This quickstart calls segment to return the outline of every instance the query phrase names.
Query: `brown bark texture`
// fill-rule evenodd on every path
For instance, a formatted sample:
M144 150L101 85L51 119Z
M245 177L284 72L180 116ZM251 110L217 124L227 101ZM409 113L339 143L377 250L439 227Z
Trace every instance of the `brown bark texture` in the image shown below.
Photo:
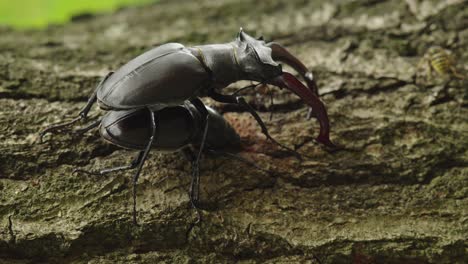
M427 49L440 45L455 58L450 64L456 72L468 77L468 4L461 0L431 1L424 0L388 1L287 1L222 0L218 1L162 1L148 6L122 9L112 14L76 17L71 23L42 30L20 31L0 28L0 263L371 263L466 263L468 228L468 182L467 155L468 137L467 80L456 78L453 73L428 72ZM331 123L331 139L345 148L332 152L313 141L319 130L316 120L306 120L307 108L294 94L272 87L246 91L245 97L258 111L275 139L298 150L305 158L301 161L267 141L250 115L236 108L205 99L206 103L220 110L239 132L246 147L238 154L270 172L266 173L236 160L221 156L204 156L201 165L201 193L202 223L192 226L197 217L189 202L190 165L180 153L151 152L140 177L138 193L138 227L132 224L132 172L95 176L71 173L75 168L96 169L128 164L136 153L106 144L95 130L78 137L69 132L47 137L46 144L37 144L38 132L50 124L75 117L101 78L140 53L162 43L177 42L190 45L228 42L235 38L240 26L248 33L281 43L302 60L316 75L321 96L327 107ZM222 92L231 92L247 83L236 83ZM96 106L91 113L92 119L103 114ZM270 92L275 100L271 105Z

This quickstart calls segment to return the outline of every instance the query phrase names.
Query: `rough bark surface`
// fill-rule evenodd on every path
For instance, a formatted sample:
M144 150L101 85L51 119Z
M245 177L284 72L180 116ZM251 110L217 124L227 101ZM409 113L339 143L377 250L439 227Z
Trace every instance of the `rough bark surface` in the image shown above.
M196 263L420 263L466 263L468 228L468 183L467 154L468 138L467 81L435 74L431 76L416 66L429 47L439 45L451 50L455 57L457 71L468 76L468 6L466 1L451 0L441 1L283 1L224 0L220 1L170 1L139 8L128 8L113 14L91 17L82 15L72 23L39 31L18 32L4 27L0 32L0 262L5 263L153 263L157 262ZM264 173L238 161L220 157L205 157L202 162L201 195L203 222L192 227L196 215L189 205L187 192L190 179L190 164L178 153L151 153L139 181L138 204L140 226L133 226L131 219L131 173L116 173L100 177L71 174L74 168L96 169L129 163L135 154L103 143L96 131L77 138L70 133L53 136L44 144L36 144L38 132L49 124L75 116L102 76L152 46L168 42L179 42L187 45L226 42L234 38L241 25L248 34L261 35L285 45L314 71L332 123L332 139L345 149L331 153L312 140L318 131L317 121L305 119L307 110L295 95L272 88L275 104L271 106L268 94L251 91L245 96L260 112L274 137L308 157L302 162L266 141L250 115L208 100L208 104L218 107L239 131L248 148L239 154L276 173ZM96 108L92 112L95 117L103 113Z

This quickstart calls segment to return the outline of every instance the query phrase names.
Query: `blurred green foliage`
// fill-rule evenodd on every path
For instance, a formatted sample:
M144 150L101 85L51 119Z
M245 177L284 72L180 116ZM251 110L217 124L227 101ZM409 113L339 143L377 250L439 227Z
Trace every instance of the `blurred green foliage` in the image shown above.
M85 13L93 13L110 12L124 6L139 5L151 2L155 2L155 0L0 0L0 25L9 25L15 28L25 29L28 28L43 28L50 24L59 24L67 22L73 16Z

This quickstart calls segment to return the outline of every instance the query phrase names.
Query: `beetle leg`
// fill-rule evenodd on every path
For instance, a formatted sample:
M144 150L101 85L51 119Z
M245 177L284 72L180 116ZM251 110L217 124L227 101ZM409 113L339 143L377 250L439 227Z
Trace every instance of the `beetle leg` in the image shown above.
M209 126L209 115L207 115L205 120L205 124L204 129L202 140L200 145L197 157L195 162L195 166L196 166L194 170L196 173L196 187L194 195L195 201L198 202L199 198L199 184L200 180L199 171L199 165L206 140L208 130Z
M74 124L82 119L82 118L83 117L79 116L68 122L52 125L48 127L39 133L40 143L43 143L44 141L43 139L46 134L50 132L59 130L64 127L70 126L70 125Z
M197 207L197 204L199 200L200 177L199 170L199 165L206 141L209 125L210 116L205 106L199 98L194 98L189 101L200 111L202 117L204 118L203 123L204 129L197 156L194 159L192 163L192 180L191 184L190 193L192 205L197 211L198 218L196 222L197 223L201 221L201 217Z
M99 118L90 124L82 128L77 129L72 132L76 133L74 134L81 135L94 128L98 127L100 125L102 118Z
M315 139L319 142L329 147L336 148L336 146L330 141L329 136L330 129L329 126L329 121L326 109L324 105L320 100L316 94L306 87L290 73L285 72L267 83L290 90L297 94L301 98L311 107L313 108L318 120L320 124L320 131L319 136Z
M197 216L197 220L194 224L200 223L201 219L201 215L198 206L198 198L199 197L195 198L195 189L200 187L195 185L199 185L199 168L196 164L197 159L193 151L189 148L185 148L181 151L183 152L185 157L191 162L192 168L192 175L189 194L189 198L191 203L192 208L195 209Z
M137 182L144 163L151 148L156 134L156 124L154 112L150 109L148 108L149 113L150 111L151 123L151 135L146 147L139 162L136 173L134 174L133 181L133 222L136 226L137 224L137 218L136 213L137 215L136 202L136 194Z
M270 140L282 148L290 152L294 155L300 160L302 160L301 155L296 151L280 143L271 137L266 126L261 118L253 108L247 103L243 97L239 96L235 96L219 94L213 91L208 95L215 100L221 102L227 103L231 103L239 105L249 112L255 119L260 126L263 134Z
M68 122L55 124L50 126L45 129L39 134L41 143L43 142L43 138L46 134L50 132L59 130L63 128L74 124L79 121L83 119L86 119L89 112L92 106L96 100L97 98L97 91L102 85L114 72L109 72L99 83L97 87L91 96L88 100L86 105L85 106L79 113L77 117L72 120Z
M109 173L113 172L120 171L130 170L136 168L137 166L140 162L142 158L144 151L140 151L137 156L133 159L129 165L115 167L111 168L103 169L99 171L88 171L80 169L74 169L72 173L72 174L83 173L90 175L94 175L99 176Z
M92 95L88 100L87 103L83 109L79 112L79 116L83 117L81 118L86 118L92 106L93 105L97 98L97 93L98 89L103 85L103 83L115 72L111 71L100 81Z
M192 180L190 189L190 193L192 204L194 208L198 207L195 205L198 203L199 199L199 185L200 181L199 166L206 139L209 123L209 117L208 115L205 122L206 123L205 125L201 143L197 154L196 157L193 158L192 163Z
M269 108L270 112L269 120L271 123L273 116L274 100L273 94L273 90L267 85L266 85L268 89L268 92L270 96L270 104Z

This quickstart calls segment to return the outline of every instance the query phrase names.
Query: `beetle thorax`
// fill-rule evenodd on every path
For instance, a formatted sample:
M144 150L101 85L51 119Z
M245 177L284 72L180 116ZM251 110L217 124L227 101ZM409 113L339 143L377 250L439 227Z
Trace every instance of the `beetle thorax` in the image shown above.
M230 84L239 80L244 79L243 72L242 72L236 55L236 51L235 47L230 43L224 44L217 44L198 46L192 47L196 49L206 67L211 71L213 80L216 87L224 87Z

